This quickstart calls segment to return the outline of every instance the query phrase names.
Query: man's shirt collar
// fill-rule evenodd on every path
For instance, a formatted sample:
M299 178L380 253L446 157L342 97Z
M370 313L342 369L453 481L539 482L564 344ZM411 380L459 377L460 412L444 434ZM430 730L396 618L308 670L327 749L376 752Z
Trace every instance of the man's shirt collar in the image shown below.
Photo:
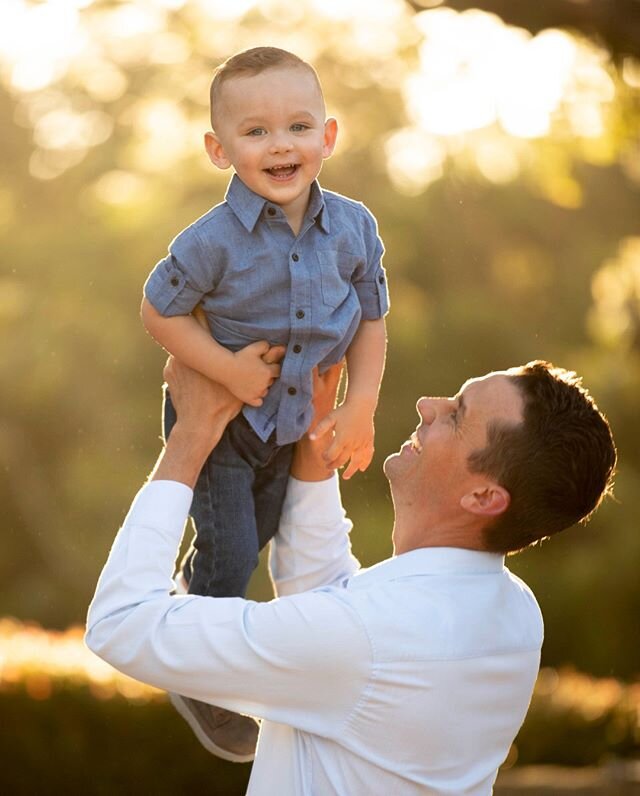
M265 205L269 204L268 200L249 189L236 174L234 174L226 191L225 200L239 220L248 232L252 232L258 220L264 212ZM320 186L316 179L311 186L309 202L305 217L309 217L316 221L322 230L328 234L330 230L328 212Z
M350 579L348 588L368 587L373 581L381 582L419 575L426 576L432 575L493 574L501 572L504 566L504 555L452 547L431 547L417 549L385 560L367 569L361 570Z

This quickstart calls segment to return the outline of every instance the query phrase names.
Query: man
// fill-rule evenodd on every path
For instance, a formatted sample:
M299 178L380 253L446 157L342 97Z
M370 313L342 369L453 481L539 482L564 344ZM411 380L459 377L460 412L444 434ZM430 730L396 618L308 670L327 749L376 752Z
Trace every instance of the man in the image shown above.
M115 542L89 612L87 645L119 670L158 687L263 719L248 793L253 794L344 794L487 794L525 716L537 674L543 630L539 609L530 590L504 567L504 555L588 517L610 488L616 453L608 423L573 375L538 362L468 381L454 398L421 398L417 404L420 421L410 440L384 462L395 508L394 557L361 571L348 543L349 524L340 505L336 475L328 475L321 444L332 423L318 425L315 442L306 438L297 448L281 524L271 550L271 567L279 598L268 603L172 595L172 568L200 467L238 406L223 389L174 362L165 371L179 418L150 480L138 495ZM318 382L317 416L322 417L331 406L336 374Z

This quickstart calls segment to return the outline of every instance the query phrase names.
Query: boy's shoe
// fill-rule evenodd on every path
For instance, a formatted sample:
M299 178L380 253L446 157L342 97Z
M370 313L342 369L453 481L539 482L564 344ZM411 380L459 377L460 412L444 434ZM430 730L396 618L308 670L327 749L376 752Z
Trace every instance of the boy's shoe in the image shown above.
M171 692L168 695L171 702L180 715L185 719L202 745L211 753L225 760L244 763L253 761L258 737L259 725L255 719L206 703Z

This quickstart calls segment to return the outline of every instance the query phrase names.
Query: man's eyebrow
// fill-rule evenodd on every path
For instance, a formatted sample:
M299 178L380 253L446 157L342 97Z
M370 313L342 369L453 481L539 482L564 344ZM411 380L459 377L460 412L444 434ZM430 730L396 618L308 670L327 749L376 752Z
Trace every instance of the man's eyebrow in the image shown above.
M457 415L460 420L464 419L465 414L467 409L467 405L464 399L464 394L460 393L457 398L458 400L458 404Z

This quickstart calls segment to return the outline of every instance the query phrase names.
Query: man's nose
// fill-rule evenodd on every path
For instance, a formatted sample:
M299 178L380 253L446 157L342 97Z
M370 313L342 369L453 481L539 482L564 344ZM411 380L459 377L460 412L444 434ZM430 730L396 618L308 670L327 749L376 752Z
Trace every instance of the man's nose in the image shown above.
M416 405L417 411L420 416L426 424L431 424L435 419L439 413L451 411L451 399L439 397L429 397L423 396L418 400Z
M421 419L428 424L432 423L436 416L436 410L433 404L433 399L423 396L417 401L416 408Z

